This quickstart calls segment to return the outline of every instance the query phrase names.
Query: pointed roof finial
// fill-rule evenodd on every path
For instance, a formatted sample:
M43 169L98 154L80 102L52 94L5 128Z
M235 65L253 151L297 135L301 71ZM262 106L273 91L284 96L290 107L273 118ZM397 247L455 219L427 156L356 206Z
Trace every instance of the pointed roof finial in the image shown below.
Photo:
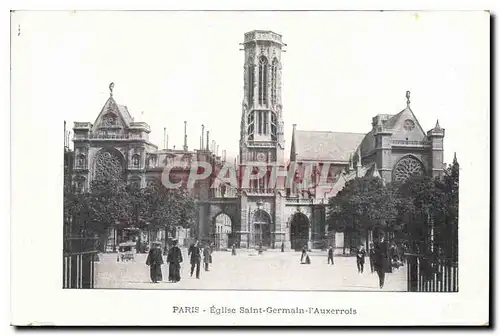
M435 127L436 130L440 130L441 128L439 124L439 122L437 119Z
M408 108L410 104L410 93L411 95L410 91L406 91L407 104Z
M457 162L456 152L454 152L454 154L453 163L456 164Z
M114 82L112 82L109 84L110 96L113 96Z

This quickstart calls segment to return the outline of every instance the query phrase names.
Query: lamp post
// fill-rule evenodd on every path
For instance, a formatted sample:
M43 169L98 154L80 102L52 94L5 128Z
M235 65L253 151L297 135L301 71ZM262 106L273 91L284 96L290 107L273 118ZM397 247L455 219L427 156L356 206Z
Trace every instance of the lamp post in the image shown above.
M261 218L259 218L259 222L258 222L260 230L260 239L259 250L259 254L263 253L262 252L263 234L262 228L263 222ZM259 214L262 210L263 203L261 201L257 201L257 206Z

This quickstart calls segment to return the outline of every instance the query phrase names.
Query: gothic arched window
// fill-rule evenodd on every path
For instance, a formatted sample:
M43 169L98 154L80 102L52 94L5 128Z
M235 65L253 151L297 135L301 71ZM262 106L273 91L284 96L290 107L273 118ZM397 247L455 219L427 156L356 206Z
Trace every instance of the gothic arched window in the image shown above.
M122 161L118 155L109 151L102 151L97 154L95 161L94 168L94 175L95 179L116 179L114 178L123 179L123 166Z
M255 67L253 64L249 64L247 67L248 75L248 102L250 106L253 106L254 92L255 76L255 72L254 74Z
M277 101L277 94L278 90L277 87L278 77L277 79L278 73L278 60L275 58L272 63L271 74L271 103L272 105L276 105Z
M277 118L275 113L273 112L271 112L271 139L274 141L278 140L277 139Z
M152 167L156 167L157 163L157 159L156 155L152 155L151 157L150 155L149 162L149 166Z
M250 112L248 115L247 122L247 128L248 140L253 140L254 138L254 122L255 118L254 116L254 112Z
M138 154L134 154L136 155L133 155L132 160L132 164L134 168L136 168L140 166L140 156Z
M266 57L265 56L261 56L259 60L259 88L258 93L259 91L259 104L262 105L267 105L267 92L268 70L268 62Z
M420 176L424 175L424 168L421 162L413 157L409 156L401 159L396 165L393 176L394 181L401 182L406 181L409 177L414 176Z

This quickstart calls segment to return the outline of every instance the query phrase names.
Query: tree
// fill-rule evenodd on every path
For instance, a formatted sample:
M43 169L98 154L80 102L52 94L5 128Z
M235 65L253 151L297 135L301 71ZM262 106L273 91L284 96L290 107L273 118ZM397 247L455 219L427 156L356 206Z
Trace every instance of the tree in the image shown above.
M111 226L130 224L132 220L131 214L133 213L130 195L126 187L125 183L117 179L105 179L101 180L96 180L92 181L90 191L87 195L88 210L92 232L99 235L101 239L100 243L101 249L104 249L109 229Z
M364 177L348 181L342 190L335 196L329 200L328 222L331 229L346 232L348 236L352 233L361 233L368 237L369 231L378 228L384 229L388 226L392 228L392 224L397 216L392 189L385 186L380 178L375 177Z

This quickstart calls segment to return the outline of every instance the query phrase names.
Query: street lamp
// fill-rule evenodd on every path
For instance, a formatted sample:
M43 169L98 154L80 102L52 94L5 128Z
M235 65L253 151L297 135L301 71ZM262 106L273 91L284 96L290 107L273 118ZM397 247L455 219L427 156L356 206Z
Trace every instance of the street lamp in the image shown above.
M262 232L263 226L262 228L263 222L259 215L258 219L259 219L258 225L259 223L260 231L260 240L259 249L259 253L262 253L263 234L263 230ZM257 206L259 214L261 213L263 204L262 201L257 201Z

